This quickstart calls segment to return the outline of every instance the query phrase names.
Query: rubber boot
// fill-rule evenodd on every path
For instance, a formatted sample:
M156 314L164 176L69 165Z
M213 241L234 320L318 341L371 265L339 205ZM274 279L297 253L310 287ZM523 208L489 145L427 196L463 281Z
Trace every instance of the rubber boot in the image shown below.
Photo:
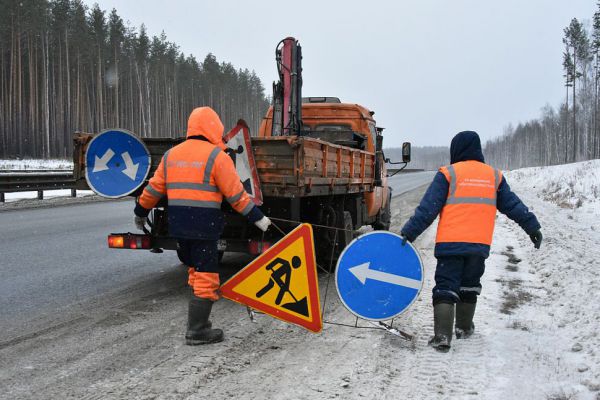
M213 303L212 300L200 298L194 296L189 303L188 322L187 331L185 336L187 345L197 345L215 343L223 341L224 337L222 329L212 329L212 325L209 319Z
M452 336L454 320L454 304L444 303L439 303L434 305L434 336L429 340L429 345L441 352L449 352Z
M473 319L476 307L476 303L468 303L460 302L456 304L456 315L455 332L457 339L465 339L471 336L474 332L475 327L473 321Z

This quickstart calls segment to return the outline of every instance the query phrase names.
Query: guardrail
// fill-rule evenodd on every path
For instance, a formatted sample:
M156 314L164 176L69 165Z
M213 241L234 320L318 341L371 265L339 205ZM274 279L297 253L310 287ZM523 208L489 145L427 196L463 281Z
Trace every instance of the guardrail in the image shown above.
M75 181L72 170L38 170L34 171L14 170L5 170L0 172L0 203L5 202L5 193L32 191L37 191L37 199L43 200L43 192L48 190L71 189L71 196L76 197ZM424 169L405 169L400 173L418 172ZM387 169L388 173L391 174L397 171L397 169Z
M39 171L0 171L0 202L5 202L5 193L32 191L37 191L37 199L43 200L43 191L48 190L71 189L71 196L76 198L75 181L71 170L49 170Z

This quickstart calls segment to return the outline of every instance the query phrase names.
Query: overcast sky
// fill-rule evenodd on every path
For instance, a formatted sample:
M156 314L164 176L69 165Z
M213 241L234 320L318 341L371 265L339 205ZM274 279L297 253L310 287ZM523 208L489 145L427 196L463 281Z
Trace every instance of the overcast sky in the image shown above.
M151 0L139 1L99 0L100 7L109 10L116 7L120 16L134 26L144 23L152 36L162 31L186 53L191 53L201 60L210 51L221 61L231 62L238 68L254 69L270 94L272 81L276 79L274 48L278 41L287 36L295 36L303 46L303 96L338 96L345 102L359 103L374 111L378 125L385 127L385 147L399 146L403 141L410 141L415 145L448 145L452 135L461 130L477 130L484 141L501 134L505 125L537 117L541 107L548 103L554 106L565 100L562 73L563 29L573 17L589 22L596 8L594 0L513 0L491 1L473 0L353 1L245 1Z

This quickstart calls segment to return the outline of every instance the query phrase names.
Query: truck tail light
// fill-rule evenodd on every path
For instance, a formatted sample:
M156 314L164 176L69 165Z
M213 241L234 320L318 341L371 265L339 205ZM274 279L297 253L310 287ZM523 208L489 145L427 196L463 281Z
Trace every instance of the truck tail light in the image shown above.
M249 240L251 241L248 244L248 252L252 255L258 255L263 253L271 247L271 243L269 242L253 240Z
M110 234L108 237L108 247L111 248L138 249L151 249L151 236L147 235L139 234Z

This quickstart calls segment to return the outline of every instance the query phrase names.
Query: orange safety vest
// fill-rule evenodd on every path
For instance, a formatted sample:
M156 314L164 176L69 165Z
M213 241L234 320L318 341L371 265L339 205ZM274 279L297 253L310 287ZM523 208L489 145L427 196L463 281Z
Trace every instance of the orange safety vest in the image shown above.
M139 204L147 209L153 208L161 197L166 193L169 206L182 206L215 209L219 210L224 196L236 211L245 216L250 212L254 205L242 185L231 158L217 146L203 140L188 139L165 153L154 175L140 197Z
M471 160L456 163L440 168L449 183L449 190L447 200L441 212L437 232L436 243L474 243L491 245L495 222L497 191L502 179L502 172L482 162Z

